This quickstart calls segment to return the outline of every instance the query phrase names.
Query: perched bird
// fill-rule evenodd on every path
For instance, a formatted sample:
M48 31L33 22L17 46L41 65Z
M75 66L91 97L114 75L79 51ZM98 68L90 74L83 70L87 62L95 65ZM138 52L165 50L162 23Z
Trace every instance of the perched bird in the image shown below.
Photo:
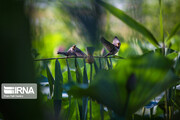
M107 57L109 55L114 55L119 51L121 44L118 38L115 36L114 40L113 38L113 43L111 43L106 40L102 37L101 40L102 43L109 52L109 53L104 56Z
M85 57L86 55L86 54L82 52L79 48L76 47L76 45L74 45L70 48L69 49L67 52L64 52L58 51L57 54L62 54L66 56L74 56L72 55L76 56L80 56Z
M75 45L74 49L76 56L83 57L85 57L88 56L77 47L76 46L75 44L74 47Z

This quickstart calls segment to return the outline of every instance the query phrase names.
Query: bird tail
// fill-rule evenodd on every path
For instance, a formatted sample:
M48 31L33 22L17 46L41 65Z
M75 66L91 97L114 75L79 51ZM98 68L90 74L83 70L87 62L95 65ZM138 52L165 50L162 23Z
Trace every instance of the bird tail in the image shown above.
M57 54L61 54L67 56L67 52L62 52L58 51Z

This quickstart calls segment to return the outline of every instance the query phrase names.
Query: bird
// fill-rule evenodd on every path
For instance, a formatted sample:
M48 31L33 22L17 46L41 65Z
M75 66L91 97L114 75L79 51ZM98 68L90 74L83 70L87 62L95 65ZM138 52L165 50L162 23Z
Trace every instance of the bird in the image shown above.
M76 46L75 44L75 49L74 49L76 56L82 57L86 57L87 55L77 47Z
M75 56L78 57L76 56L80 57L78 56L83 57L87 56L86 55L85 53L81 51L78 47L75 46L77 45L73 45L73 46L69 48L67 52L64 52L58 51L57 54L61 54L67 56L67 57L70 56Z
M114 55L119 51L121 44L118 38L117 37L116 35L113 40L113 43L111 43L108 41L104 39L106 38L102 37L101 40L102 43L109 52L110 53L108 53L104 56L106 57L110 55Z

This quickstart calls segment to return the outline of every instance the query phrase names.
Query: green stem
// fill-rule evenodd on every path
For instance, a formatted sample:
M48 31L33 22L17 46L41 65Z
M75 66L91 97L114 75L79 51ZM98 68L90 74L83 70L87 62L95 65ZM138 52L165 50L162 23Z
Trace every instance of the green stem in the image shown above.
M99 58L99 68L101 71L102 67L101 58Z
M71 95L69 95L68 98L69 102L69 106L67 120L68 120L70 115L71 105ZM69 65L68 60L67 58L66 60L67 67L68 71L68 74L70 73ZM69 82L72 82L70 80L72 79L70 78L69 77L70 76L72 75L70 75L68 75L68 83Z
M78 58L83 59L87 57L83 57L79 56L75 57L71 56L72 57L65 57L51 58L46 58L38 59L34 59L34 61L39 61L52 60L61 59L65 59ZM121 59L125 59L125 58L118 56L110 56L106 57L102 56L92 56L95 58L108 58Z
M71 105L71 96L68 96L69 102L69 106L67 119L68 120L70 115Z
M134 114L132 114L132 120L134 120Z
M110 64L109 63L108 58L105 58L106 62L107 62L108 70L112 69L111 68Z
M104 107L101 103L100 105L100 108L101 120L104 120Z
M112 70L113 66L111 58L109 58L110 62L110 67Z
M143 112L142 116L144 117L146 109L146 108L143 107Z
M169 118L169 114L168 105L168 90L166 90L165 93L165 112L166 110L165 114L168 114L166 116L166 120L170 119Z
M90 99L90 120L92 120L92 99ZM92 64L90 64L90 85L92 81Z
M154 108L153 106L150 110L150 118L153 119L153 108Z
M78 120L78 101L76 99L76 120Z
M90 85L92 81L92 64L90 64Z
M104 107L101 103L100 105L100 108L101 120L104 120ZM99 69L102 70L102 67L101 58L99 58Z

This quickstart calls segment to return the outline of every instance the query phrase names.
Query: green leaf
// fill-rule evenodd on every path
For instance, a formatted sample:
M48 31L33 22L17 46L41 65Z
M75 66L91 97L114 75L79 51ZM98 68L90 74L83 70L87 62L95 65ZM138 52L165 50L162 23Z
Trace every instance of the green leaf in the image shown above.
M82 100L82 120L86 120L87 118L88 104L88 97L83 97Z
M96 61L94 61L94 66L96 74L98 73L99 69L97 65Z
M68 74L68 82L71 83L73 81L72 76L70 71L69 62L68 64L68 59L66 59L67 66Z
M174 73L169 69L173 66L172 61L158 54L155 54L151 53L146 55L129 59L120 60L117 66L112 70L106 71L108 70L100 71L95 77L95 78L92 83L88 88L83 88L79 86L74 86L67 92L77 97L85 96L89 96L93 99L97 100L98 102L103 104L121 116L123 116L124 107L128 93L126 88L126 84L129 77L132 73L135 74L136 80L136 87L131 93L128 105L128 114L131 114L135 112L145 105L152 99L158 95L166 89L175 84L178 80Z
M122 21L127 25L133 29L137 31L143 35L148 38L149 42L151 42L154 46L158 47L156 46L160 46L158 42L151 32L148 29L138 22L131 17L126 14L126 13L119 9L107 3L100 0L96 0L98 4L102 6L111 13Z
M54 90L54 98L55 100L59 100L62 99L63 85L63 78L61 70L59 61L57 60L59 59L56 59L55 66L55 75Z
M105 58L108 68L109 71L111 68L111 66L109 62L108 58Z
M178 53L174 52L169 54L167 56L165 56L171 60L173 60L177 57Z
M83 80L81 70L77 60L77 58L75 58L75 62L76 74L76 79L77 83L82 83L82 78Z
M86 63L84 59L84 65L83 78L83 83L88 84L88 79L87 72Z
M76 74L76 79L77 83L82 83L83 79L80 67L78 63L77 58L75 58L75 62ZM77 102L78 102L78 106L80 115L80 120L82 120L82 106L83 102L82 104L82 99L78 99Z
M87 119L87 115L88 103L88 97L83 97L82 100L82 119L85 120ZM84 84L88 84L88 78L87 74L86 65L85 58L84 60L84 65L83 78L83 82Z
M54 78L53 77L47 64L46 67L46 71L49 84L50 90L50 95L52 98L53 88Z
M67 71L68 77L68 83L72 83L73 81L70 69L68 61L68 59L66 59L67 67L67 69L68 73ZM72 110L71 106L72 102L71 104L71 95L68 95L69 104L68 113L68 117L67 115L68 119L71 114L71 108Z
M110 66L112 70L113 67L112 60L113 59L109 58L110 62Z
M167 41L168 41L177 33L180 28L180 22L176 24L173 28L170 34L166 40Z
M104 120L104 107L101 103L100 105L100 108L101 120Z
M160 31L161 39L164 43L164 36L163 23L163 19L162 6L162 2L163 1L159 0L160 12L160 17L159 15L160 19Z
M176 61L175 70L175 71L178 76L180 76L180 57L179 55Z
M58 117L61 109L62 98L63 86L63 78L61 70L60 64L58 60L59 59L56 59L55 66L55 75L54 90L54 95L53 99L54 99L53 103L54 105L55 117L59 118Z
M101 58L99 58L99 69L101 70L102 69L102 65Z
M169 43L171 44L170 47L172 49L178 51L180 51L180 37L178 36L174 36L173 39L170 39L172 40L167 43L171 42Z
M163 26L163 19L162 6L162 2L163 1L159 0L160 12L159 18L160 22L160 33L162 41L163 41L164 37Z

